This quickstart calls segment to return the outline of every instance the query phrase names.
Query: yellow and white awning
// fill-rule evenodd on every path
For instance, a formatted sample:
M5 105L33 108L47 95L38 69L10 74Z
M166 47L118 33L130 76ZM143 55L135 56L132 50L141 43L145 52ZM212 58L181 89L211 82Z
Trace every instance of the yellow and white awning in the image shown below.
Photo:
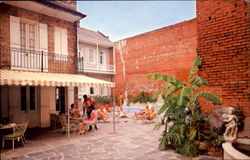
M81 87L111 87L109 88L115 87L115 84L111 82L106 81L93 78L82 75L74 74L66 74L54 73L34 72L22 71L4 70L0 70L0 85L18 85L27 86L25 85L34 86L71 86L76 87L74 86Z

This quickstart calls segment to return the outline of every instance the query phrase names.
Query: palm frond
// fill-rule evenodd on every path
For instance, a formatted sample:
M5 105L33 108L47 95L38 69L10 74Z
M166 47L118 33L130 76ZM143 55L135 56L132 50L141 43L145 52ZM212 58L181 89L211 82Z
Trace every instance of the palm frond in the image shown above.
M166 149L167 135L165 134L160 141L159 148L161 150L165 150Z
M222 103L222 101L215 95L211 93L207 92L201 92L203 93L199 93L195 95L195 101L196 101L198 97L202 97L207 99L211 101L215 104L217 105L221 105Z
M150 74L152 75L148 75L148 79L155 80L164 80L165 82L173 84L175 86L180 86L184 84L179 80L171 76L162 74Z
M180 98L177 104L179 105L177 106L185 106L187 104L190 97L191 91L192 89L188 87L184 87L182 90L181 95L180 93Z
M198 56L195 58L195 60L189 73L188 72L188 77L191 78L193 74L197 72L198 70L198 66L200 66L202 62L202 58Z
M199 76L196 76L189 80L189 83L192 83L197 86L205 85L207 83L206 79L203 78Z
M164 105L159 109L158 114L161 114L162 113L168 108L176 105L176 103L178 100L178 96L174 96L170 98L170 100L169 98L165 104L164 102Z
M170 89L169 90L165 96L164 94L164 99L168 99L169 97L170 96L182 88L182 86L178 86L180 87L174 87Z

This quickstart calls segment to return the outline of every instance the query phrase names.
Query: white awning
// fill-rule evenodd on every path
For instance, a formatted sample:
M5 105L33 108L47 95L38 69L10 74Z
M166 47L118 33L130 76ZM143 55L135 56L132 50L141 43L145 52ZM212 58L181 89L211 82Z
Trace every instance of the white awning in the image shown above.
M111 82L106 81L93 78L85 76L86 75L72 74L66 74L54 73L34 72L22 71L4 70L0 70L0 85L18 85L27 86L25 85L34 86L71 86L76 87L74 86L81 87L111 87L109 88L115 87L115 84Z

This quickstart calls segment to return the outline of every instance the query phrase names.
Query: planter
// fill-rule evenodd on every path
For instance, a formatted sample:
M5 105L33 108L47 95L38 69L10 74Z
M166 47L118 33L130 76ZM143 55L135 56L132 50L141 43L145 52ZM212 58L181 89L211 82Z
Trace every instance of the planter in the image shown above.
M222 145L224 152L223 158L226 159L232 160L237 159L250 159L250 155L247 155L241 152L236 148L235 149L235 145L237 147L244 145L242 149L247 150L248 148L248 154L250 151L250 139L239 139L241 138L236 139L236 140L232 146L232 143L226 142L222 144Z

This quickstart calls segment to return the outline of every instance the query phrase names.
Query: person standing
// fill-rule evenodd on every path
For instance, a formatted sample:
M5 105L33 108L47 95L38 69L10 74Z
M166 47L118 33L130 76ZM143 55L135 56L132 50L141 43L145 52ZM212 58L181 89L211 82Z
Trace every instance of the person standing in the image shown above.
M89 107L93 107L94 109L94 103L92 99L85 94L86 95L83 95L84 102L83 103L84 107L83 105L83 113L84 111L85 110L87 114L87 116L88 120L91 116L91 110L89 110ZM89 131L92 130L92 126L90 124L89 129ZM96 130L97 128L97 126L95 125Z
M119 105L122 106L123 104L123 96L121 92L120 93L118 98L119 102Z

